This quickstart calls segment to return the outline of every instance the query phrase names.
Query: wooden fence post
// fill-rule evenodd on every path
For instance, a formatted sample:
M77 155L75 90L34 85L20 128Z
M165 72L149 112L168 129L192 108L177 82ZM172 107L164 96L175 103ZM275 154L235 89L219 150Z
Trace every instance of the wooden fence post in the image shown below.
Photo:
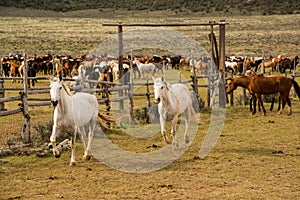
M24 58L23 77L23 81L24 91L20 93L22 101L21 110L23 114L23 118L22 133L22 139L24 144L27 144L31 142L30 135L30 116L28 106L28 91L27 93L28 85L28 73L27 57L25 49L24 51Z
M219 56L218 65L219 73L221 73L221 78L219 86L219 106L223 108L227 107L226 106L226 98L225 85L226 83L224 74L225 72L225 27L226 23L225 20L221 20L219 26Z
M196 76L196 70L194 61L194 57L193 52L191 56L192 61L193 75L191 76L193 84L192 85L193 90L195 95L196 100L199 101L198 85L198 80Z
M106 98L105 102L106 108L106 115L110 115L110 108L111 110L110 101L108 88L108 84L106 82L105 87L105 91L104 92L106 93L106 97L104 98ZM107 126L109 129L110 125L110 122L107 122Z
M4 98L4 80L2 79L0 79L0 98ZM3 101L1 104L0 102L0 111L4 111L5 109L5 105Z
M130 112L129 110L130 114L129 112L130 116L130 124L132 125L136 124L134 122L134 113L133 115L134 108L133 93L134 88L133 87L133 77L132 62L130 63L131 67L131 70L129 71L130 75L129 89L128 92L129 100Z
M147 104L147 112L151 111L150 110L151 104L150 96L149 83L148 74L146 77L146 90ZM150 123L150 121L149 114L145 115L147 116L146 122L149 123Z
M122 78L124 74L123 65L123 35L122 24L123 23L119 22L118 29L118 39L119 43L118 48L119 52L118 59L119 77L120 85L123 86L124 84L124 78ZM124 109L124 102L122 99L119 104L120 111ZM123 95L123 90L120 90L119 92L119 96L122 97Z
M0 77L5 76L4 74L3 76L3 69L2 56L0 56Z

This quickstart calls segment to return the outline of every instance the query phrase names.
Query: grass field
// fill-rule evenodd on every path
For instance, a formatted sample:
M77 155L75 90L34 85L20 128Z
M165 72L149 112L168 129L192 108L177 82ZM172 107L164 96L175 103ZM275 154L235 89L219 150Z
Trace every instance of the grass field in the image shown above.
M117 11L113 13L102 13L94 18L89 17L88 12L96 14L94 10L81 11L75 15L75 13L52 13L46 12L43 14L39 11L35 11L22 13L18 10L11 10L17 17L0 16L1 25L6 28L1 30L0 43L0 54L5 55L12 53L21 52L25 49L31 54L35 53L40 54L51 52L59 54L70 54L74 55L83 54L87 54L97 47L101 42L117 33L117 27L110 27L102 26L103 23L116 23L120 22L127 23L207 23L210 21L218 21L222 19L226 20L229 24L226 28L226 55L253 55L260 56L264 50L265 56L282 54L293 55L299 53L299 45L300 37L298 33L300 29L298 21L299 15L244 16L224 16L200 17L195 14L183 15L175 15L174 13L165 11L149 12L125 12ZM209 52L210 47L208 37L210 27L171 27L166 30L178 30L183 34L195 40ZM140 27L126 27L123 31L125 32ZM215 32L218 36L218 27L215 27ZM88 16L85 18L77 16Z
M56 159L52 156L41 158L35 155L6 157L0 159L0 169L1 199L34 199L38 198L47 199L55 198L76 199L159 199L163 198L182 199L299 199L299 153L300 153L298 120L300 119L300 104L298 100L292 102L294 112L293 116L279 115L269 111L266 117L259 115L251 116L246 107L228 107L225 124L221 136L212 152L204 159L199 159L198 152L205 136L210 122L210 112L204 112L200 114L201 123L195 139L190 147L178 160L167 167L157 171L148 173L129 173L117 171L106 166L95 159L88 161L80 160L81 148L77 151L77 166L72 168L68 166L71 152L63 152L61 159ZM109 136L120 148L129 149L135 152L144 152L149 151L149 146L155 144L160 148L165 147L160 133L147 140L137 139L124 134L111 132ZM154 151L158 149L150 147L150 150Z
M199 113L200 124L195 137L190 146L178 160L159 170L147 173L127 173L112 168L96 160L97 155L89 161L82 160L81 156L83 151L81 143L77 142L77 167L69 167L70 151L63 151L60 159L56 159L51 155L39 158L36 154L0 157L0 199L51 199L56 198L75 199L237 199L299 199L300 191L300 174L299 170L300 160L300 130L298 126L300 118L300 101L296 97L292 101L293 115L287 116L287 107L281 115L268 111L266 117L260 114L250 115L249 108L245 106L227 106L226 115L220 138L211 152L203 159L199 159L199 150L209 129L212 113L210 109L206 109ZM300 26L298 22L299 15L273 16L219 17L178 16L167 13L159 12L150 17L148 12L103 14L97 18L72 18L72 12L64 15L51 13L46 16L39 12L31 17L17 12L18 17L9 17L1 15L0 20L5 29L1 29L0 42L0 54L5 56L9 53L22 52L24 48L31 54L35 53L40 54L51 52L79 54L88 53L106 38L116 33L116 28L102 26L102 22L179 22L190 23L224 19L231 24L226 27L226 55L261 55L262 49L266 56L270 54L274 55L281 54L293 55L299 53ZM105 134L119 148L135 153L155 152L166 146L158 129L149 129L155 134L145 139L133 137L127 134L118 127ZM21 117L14 115L7 119L1 118L1 145L5 144L8 137L19 135L21 127ZM209 43L207 39L208 27L184 27L176 29L196 40L209 50ZM36 124L40 121L46 123L51 120L53 108L49 107L36 107L31 110L32 122ZM145 99L139 99L139 107L146 103ZM40 86L47 87L49 83L41 81ZM199 93L205 99L205 90ZM100 134L96 132L96 137L101 140ZM300 84L300 78L295 79ZM266 109L270 104L266 103ZM20 121L20 125L14 124Z

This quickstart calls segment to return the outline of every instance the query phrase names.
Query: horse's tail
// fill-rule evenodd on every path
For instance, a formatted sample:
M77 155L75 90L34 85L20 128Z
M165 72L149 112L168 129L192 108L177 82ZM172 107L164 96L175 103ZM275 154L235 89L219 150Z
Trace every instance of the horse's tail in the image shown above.
M115 121L113 117L107 115L101 114L103 113L98 112L98 122L100 123L101 127L103 127L105 129L109 129L108 125L105 123L108 122L115 123Z
M293 86L296 92L298 97L300 98L300 88L298 83L293 79L291 79L291 80L293 84Z
M197 124L198 122L199 124L200 120L197 115L193 107L193 105L191 105L189 109L190 114L189 112L189 114L191 118L191 119L196 120Z

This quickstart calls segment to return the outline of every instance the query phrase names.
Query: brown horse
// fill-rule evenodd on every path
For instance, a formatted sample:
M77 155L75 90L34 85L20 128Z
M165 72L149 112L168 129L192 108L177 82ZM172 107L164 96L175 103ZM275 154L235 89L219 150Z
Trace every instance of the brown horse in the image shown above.
M263 73L265 73L265 68L272 68L269 70L273 71L277 70L275 69L275 65L274 62L270 61L265 61L267 62L260 63L258 66L258 70L261 70L262 67L264 67L264 69Z
M111 69L109 66L102 72L101 73L98 80L97 88L103 89L107 89L111 87L113 85L106 83L102 83L105 82L113 82L113 74ZM102 94L102 98L107 98L111 93L109 91L103 90L101 93L99 90L98 95Z
M266 112L266 111L264 107L262 98L261 97L262 94L274 94L279 93L279 97L281 101L281 105L280 109L278 113L281 114L287 102L289 109L288 115L292 115L291 102L289 98L289 93L292 86L294 86L295 91L300 99L300 88L298 84L294 79L285 77L283 76L278 76L266 77L259 75L255 75L257 76L252 76L251 79L249 87L249 92L255 97L253 100L254 106L254 110L256 110L256 98L257 98L261 105L265 116Z
M287 78L283 76L277 76L265 77L261 75L255 75L250 77L242 77L233 79L229 85L227 89L227 93L231 93L234 90L239 86L243 87L249 90L249 92L252 96L254 105L254 109L252 114L256 114L256 103L257 98L262 107L265 116L266 113L261 96L263 94L275 94L279 93L279 97L282 103L279 112L280 115L287 102L289 109L289 115L292 114L291 106L291 102L289 98L289 93L292 86L293 86L299 98L300 98L300 88L298 84L295 80L291 78Z

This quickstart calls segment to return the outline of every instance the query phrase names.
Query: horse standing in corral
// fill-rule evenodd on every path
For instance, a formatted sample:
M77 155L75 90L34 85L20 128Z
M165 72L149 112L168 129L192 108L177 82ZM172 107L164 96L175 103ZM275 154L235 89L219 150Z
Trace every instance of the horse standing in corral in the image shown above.
M276 70L274 62L270 61L266 61L261 63L258 65L258 70L261 70L262 67L264 67L263 73L265 73L265 69L268 68L272 68L268 71L271 72L271 71L274 72Z
M164 63L153 63L155 66L155 72L161 71L162 75L163 74L163 70L165 65Z
M180 55L176 56L170 58L172 67L172 69L179 69L181 57Z
M31 81L33 87L36 85L34 84L38 81L35 79L37 72L37 63L36 61L31 59L32 60L28 60L27 62L28 68L27 72L28 76L28 78L32 78ZM28 86L30 89L30 79L28 79Z
M285 77L283 76L279 76L265 77L260 75L256 75L256 76L251 77L250 85L249 86L249 90L250 94L253 94L255 98L253 99L254 107L254 111L256 108L256 100L257 98L262 107L265 116L266 113L261 96L263 94L275 94L279 93L279 97L281 101L281 105L280 109L278 112L280 115L286 104L286 102L289 108L288 115L292 115L291 102L289 98L289 93L292 86L294 86L295 91L300 99L300 89L298 84L294 79Z
M10 67L10 72L9 76L12 77L19 77L22 75L19 72L19 68L22 64L22 61L20 60L11 60L8 62ZM15 82L15 79L13 79L12 82Z
M158 110L160 117L161 132L163 137L167 144L171 144L171 142L168 138L166 134L166 121L172 121L172 127L171 132L173 136L173 141L174 149L178 149L178 143L176 134L177 130L176 125L177 125L178 117L181 114L185 115L185 133L184 131L185 142L188 143L189 139L187 131L192 117L195 117L195 112L192 105L192 100L191 95L188 88L182 83L170 84L165 81L163 77L157 78L152 77L154 84L154 103L158 104Z
M264 107L263 102L261 95L264 94L275 94L279 93L279 98L281 102L281 106L278 112L280 115L287 102L289 109L288 115L292 114L291 106L291 102L289 98L289 93L292 86L293 86L299 98L300 98L300 90L299 86L297 82L291 78L287 78L283 76L277 76L265 77L261 75L253 75L255 76L248 77L244 76L244 77L235 78L231 79L231 81L226 90L229 94L233 91L239 86L247 89L252 96L254 109L253 108L252 114L256 114L256 103L257 99L262 107L264 115L267 113Z
M114 77L114 81L115 79L116 81L120 79L119 64L116 62L114 62L110 64L111 69ZM123 63L123 72L124 72L126 68L126 71L128 71L130 67L127 63Z
M61 64L61 59L59 58L53 58L53 66L55 70L55 72L57 76L61 76L66 77L67 75L67 69L65 68L64 67L62 63Z
M229 72L230 70L231 74L236 74L238 70L238 66L237 62L227 61L225 61L225 70Z
M136 64L138 68L141 75L141 78L144 78L144 73L150 73L153 77L155 73L155 65L151 63L145 64L141 63L140 61L135 59L133 62L133 64Z
M102 92L100 91L99 90L98 95L102 94L102 98L106 98L109 93L109 95L111 94L110 91L105 91L104 89L107 89L111 87L112 85L108 83L102 83L105 82L113 82L113 74L111 69L108 65L105 70L101 72L98 80L97 88L103 89L103 91Z
M50 82L50 88L51 102L54 107L54 116L52 134L50 138L50 142L52 143L54 157L60 157L60 153L56 146L56 138L58 134L59 128L62 125L67 126L71 126L73 130L73 134L71 140L71 157L70 166L74 166L76 164L75 155L75 146L77 131L78 131L84 146L84 154L83 158L87 160L91 159L91 145L94 133L95 124L98 120L101 126L107 128L106 123L102 120L110 121L114 121L114 120L98 112L99 107L97 99L94 95L79 92L73 95L70 92L66 85L59 79L55 79ZM87 124L89 128L88 141L86 146L86 138L85 127Z

